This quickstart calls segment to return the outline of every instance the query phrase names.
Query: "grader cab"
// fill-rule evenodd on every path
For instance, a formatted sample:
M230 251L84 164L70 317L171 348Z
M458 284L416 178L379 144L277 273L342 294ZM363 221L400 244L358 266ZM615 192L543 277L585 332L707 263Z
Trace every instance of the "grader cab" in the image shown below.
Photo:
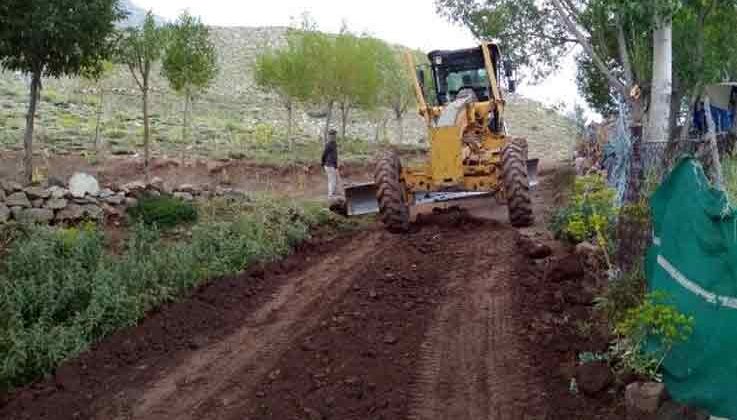
M387 153L378 162L373 183L346 187L346 211L350 215L379 212L382 221L391 232L404 232L410 227L410 206L431 202L454 200L490 195L506 200L511 224L516 227L530 226L534 221L529 193L530 180L535 181L537 169L537 160L528 160L527 142L523 139L508 137L503 117L505 103L500 88L500 50L495 44L482 43L478 48L450 51L433 51L428 54L434 100L432 105L428 100L425 71L428 66L416 66L409 52L406 56L414 84L420 114L426 122L430 147L429 158L425 164L417 167L405 167L396 153Z

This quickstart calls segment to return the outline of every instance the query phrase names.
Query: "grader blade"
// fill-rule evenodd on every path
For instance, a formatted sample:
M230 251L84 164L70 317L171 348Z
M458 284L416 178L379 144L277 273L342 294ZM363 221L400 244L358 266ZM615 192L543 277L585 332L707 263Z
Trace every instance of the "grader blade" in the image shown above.
M373 183L364 183L362 184L356 184L345 187L346 212L348 216L354 216L378 213L379 211L379 205L376 194L377 194L377 186Z

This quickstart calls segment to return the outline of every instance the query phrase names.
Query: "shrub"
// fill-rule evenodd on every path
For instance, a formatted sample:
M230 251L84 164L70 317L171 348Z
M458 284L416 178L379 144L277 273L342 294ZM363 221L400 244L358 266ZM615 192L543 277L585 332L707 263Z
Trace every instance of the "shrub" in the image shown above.
M156 224L137 223L121 254L113 256L104 251L104 235L92 224L76 228L56 230L49 227L31 227L9 230L5 237L14 238L8 247L4 264L0 269L0 389L23 384L51 371L64 360L82 352L92 343L123 327L135 325L150 310L163 302L174 299L209 278L241 271L255 262L272 260L289 253L293 246L309 237L311 227L336 221L338 217L315 205L303 205L293 201L258 198L251 202L234 202L211 209L210 217L193 227L191 242L172 244L162 241Z
M606 186L604 179L598 175L589 175L575 179L573 194L567 206L559 210L553 217L551 221L551 229L559 239L564 239L574 243L586 241L591 241L600 245L605 249L611 246L611 241L616 213L614 206L614 191Z
M667 303L664 294L655 292L647 295L643 302L636 307L629 310L623 320L617 324L616 331L619 337L612 349L613 354L620 359L623 367L632 371L637 374L656 380L660 380L659 370L662 363L674 345L687 340L693 331L693 318L679 312L677 308ZM654 344L648 349L645 348L648 343Z
M646 280L644 272L640 269L636 269L610 281L604 293L594 300L595 307L608 321L612 329L625 318L630 310L640 305L644 300L646 293Z
M163 196L145 196L141 198L136 206L129 208L128 212L132 219L136 221L141 221L148 225L153 225L165 229L174 227L181 224L193 222L197 220L197 209L191 204L180 199L169 196L161 195Z

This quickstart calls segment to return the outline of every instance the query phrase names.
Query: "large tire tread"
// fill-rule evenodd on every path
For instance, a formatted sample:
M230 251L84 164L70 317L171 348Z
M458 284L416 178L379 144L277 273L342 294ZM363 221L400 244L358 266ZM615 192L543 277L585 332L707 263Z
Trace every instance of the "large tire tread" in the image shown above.
M402 233L409 230L409 209L404 196L403 187L400 179L401 173L401 164L399 159L395 154L391 153L381 158L377 165L375 175L375 182L377 186L377 199L379 204L380 214L380 219L389 231L395 233Z
M502 172L510 222L515 227L528 227L534 224L534 218L532 210L532 203L530 197L529 184L527 172L527 159L528 153L526 140L522 139L513 139L505 147L502 154Z

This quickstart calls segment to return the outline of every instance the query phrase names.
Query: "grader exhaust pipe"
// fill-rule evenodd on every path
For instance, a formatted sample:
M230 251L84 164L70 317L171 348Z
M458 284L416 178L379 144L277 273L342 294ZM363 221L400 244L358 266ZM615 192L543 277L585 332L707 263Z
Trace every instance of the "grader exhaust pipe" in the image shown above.
M345 213L349 216L357 216L378 213L380 208L376 197L377 191L376 183L371 182L367 183L353 184L344 188L345 194ZM421 193L416 195L417 204L452 201L488 195L488 193L468 192L463 192L459 193ZM532 190L539 184L538 173L539 159L532 159L527 161L527 172L529 185Z

